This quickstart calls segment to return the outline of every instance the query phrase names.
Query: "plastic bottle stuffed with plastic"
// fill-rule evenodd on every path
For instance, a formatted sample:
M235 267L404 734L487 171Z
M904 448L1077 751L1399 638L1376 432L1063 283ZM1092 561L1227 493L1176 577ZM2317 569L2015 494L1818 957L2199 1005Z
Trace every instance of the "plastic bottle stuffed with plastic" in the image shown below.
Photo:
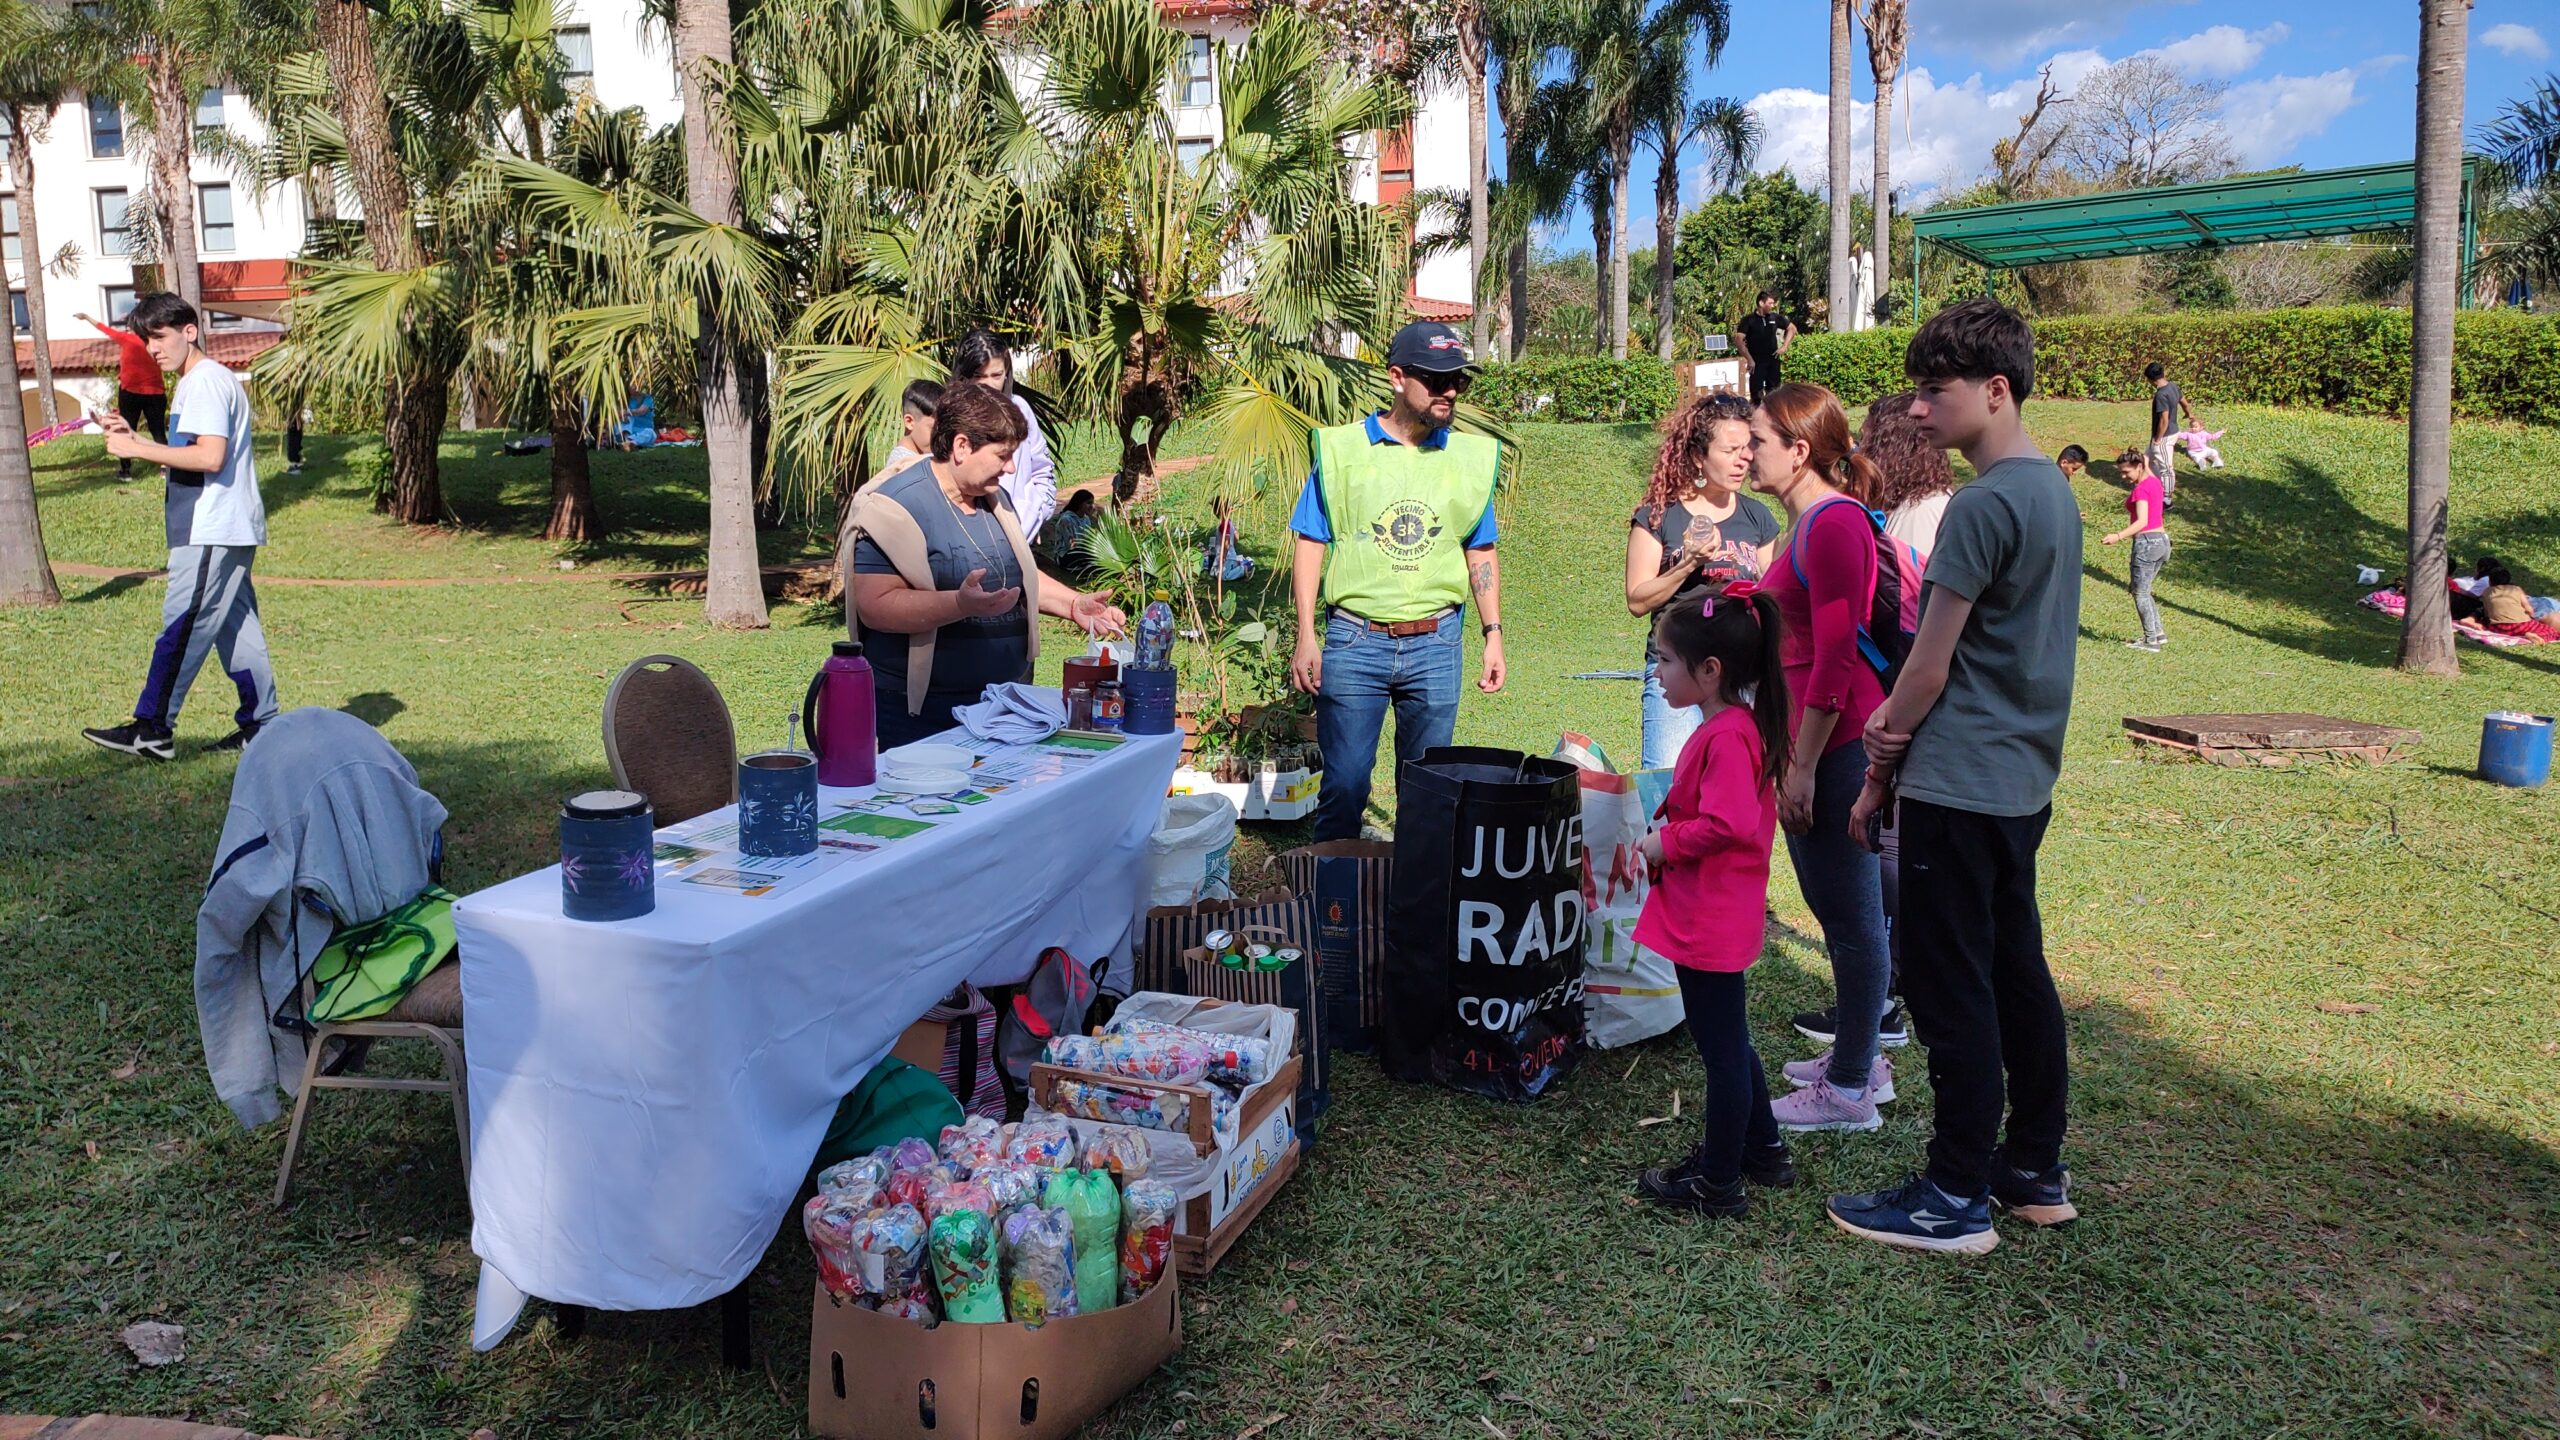
M1006 1312L1009 1320L1036 1328L1050 1319L1079 1313L1072 1222L1065 1210L1030 1204L1007 1213L1003 1229L1003 1244Z
M1075 1261L1075 1285L1080 1313L1096 1313L1118 1304L1120 1194L1108 1171L1073 1170L1060 1172L1049 1181L1043 1196L1047 1204L1065 1210L1072 1226Z
M990 1217L975 1209L951 1208L932 1221L930 1247L933 1274L947 1320L960 1323L1000 1323L1006 1316L999 1274L999 1252Z
M886 1301L905 1297L918 1288L921 1279L927 1241L926 1221L914 1205L896 1204L863 1217L852 1226L850 1234L862 1292Z
M1141 1180L1127 1185L1122 1196L1122 1220L1120 1262L1120 1299L1123 1304L1135 1302L1159 1281L1170 1253L1177 1203L1173 1188L1160 1182Z
M1158 670L1170 668L1172 643L1174 638L1174 619L1167 592L1158 589L1142 611L1136 634L1136 649L1133 661L1135 668Z

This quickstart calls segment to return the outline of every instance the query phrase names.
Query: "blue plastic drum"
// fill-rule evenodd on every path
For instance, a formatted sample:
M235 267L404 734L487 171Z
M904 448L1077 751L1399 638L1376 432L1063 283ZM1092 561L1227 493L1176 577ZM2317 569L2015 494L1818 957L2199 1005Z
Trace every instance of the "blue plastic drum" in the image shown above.
M2554 716L2501 712L2485 717L2477 772L2483 780L2519 788L2538 788L2550 780L2554 745Z

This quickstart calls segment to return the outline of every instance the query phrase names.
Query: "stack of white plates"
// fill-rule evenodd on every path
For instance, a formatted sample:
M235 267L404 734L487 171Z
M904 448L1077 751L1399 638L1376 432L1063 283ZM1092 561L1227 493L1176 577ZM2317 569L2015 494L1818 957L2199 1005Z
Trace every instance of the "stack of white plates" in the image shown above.
M920 742L881 754L877 767L877 783L880 790L919 795L945 795L969 788L968 772L976 757L969 751L953 746Z

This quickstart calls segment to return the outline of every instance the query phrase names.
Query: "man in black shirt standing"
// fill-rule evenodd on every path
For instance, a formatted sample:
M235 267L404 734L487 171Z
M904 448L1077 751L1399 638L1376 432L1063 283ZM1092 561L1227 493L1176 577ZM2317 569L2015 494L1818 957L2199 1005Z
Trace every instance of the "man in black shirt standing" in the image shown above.
M2164 506L2173 500L2176 487L2175 466L2175 435L2194 424L2193 412L2175 383L2167 379L2164 365L2156 361L2146 365L2145 378L2152 389L2151 431L2146 450L2151 468L2161 481Z
M1762 290L1757 296L1755 312L1743 318L1738 327L1747 363L1749 399L1756 405L1767 392L1781 384L1781 358L1797 334L1796 326L1779 314L1777 299L1770 291Z

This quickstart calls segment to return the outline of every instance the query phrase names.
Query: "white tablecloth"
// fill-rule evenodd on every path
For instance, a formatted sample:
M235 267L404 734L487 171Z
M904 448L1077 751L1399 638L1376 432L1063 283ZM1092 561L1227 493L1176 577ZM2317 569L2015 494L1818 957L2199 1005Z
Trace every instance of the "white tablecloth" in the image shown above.
M566 920L556 866L469 895L457 907L469 1066L473 1248L484 1263L477 1339L494 1345L527 1295L621 1311L684 1307L725 1294L746 1278L773 1240L838 1103L888 1052L901 1031L961 981L1018 981L1047 945L1089 960L1124 945L1142 901L1147 844L1179 753L1178 736L1138 737L1077 773L1011 789L873 855L848 861L794 889L757 899L660 881L652 915L613 924ZM868 791L822 790L821 816Z

